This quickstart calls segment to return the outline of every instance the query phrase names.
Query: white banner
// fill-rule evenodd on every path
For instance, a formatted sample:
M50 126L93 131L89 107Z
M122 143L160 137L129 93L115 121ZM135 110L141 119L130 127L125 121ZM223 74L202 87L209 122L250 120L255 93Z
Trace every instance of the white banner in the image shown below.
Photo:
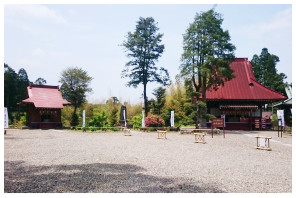
M170 119L171 127L174 127L174 111L171 111L171 118Z
M4 128L9 128L9 124L8 111L6 107L4 107Z
M82 114L83 118L83 128L85 128L85 110L83 110L83 116Z
M126 114L124 109L123 111L123 116L125 123L125 128L127 125L126 118Z
M145 125L145 114L143 110L142 112L142 126L144 129Z
M283 126L284 128L285 124L284 115L284 110L277 110L278 125L279 126Z

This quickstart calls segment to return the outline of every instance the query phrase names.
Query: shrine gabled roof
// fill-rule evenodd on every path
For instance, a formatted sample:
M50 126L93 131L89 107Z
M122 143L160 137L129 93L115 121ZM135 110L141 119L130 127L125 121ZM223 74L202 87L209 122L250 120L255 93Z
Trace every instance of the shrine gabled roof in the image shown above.
M209 102L209 100L241 100L258 101L262 100L263 101L274 101L287 99L282 94L268 88L256 81L253 71L251 63L249 62L247 58L236 58L230 65L231 69L234 70L234 74L236 77L231 80L224 83L224 86L220 86L218 90L214 91L214 90L206 92L206 98Z
M61 92L58 86L38 85L34 85L30 84L27 88L27 94L28 98L22 101L21 103L33 103L36 108L47 108L62 109L64 105L69 104L71 103L64 99L63 98Z

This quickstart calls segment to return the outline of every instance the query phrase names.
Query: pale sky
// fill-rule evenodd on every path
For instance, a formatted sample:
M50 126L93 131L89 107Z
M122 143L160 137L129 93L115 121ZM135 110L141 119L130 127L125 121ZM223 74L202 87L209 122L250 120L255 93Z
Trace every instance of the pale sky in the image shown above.
M194 19L195 14L212 8L214 4L172 5L73 5L68 4L44 5L39 4L25 5L5 5L4 6L4 62L17 72L21 67L26 70L31 81L35 81L39 77L45 78L48 85L58 85L61 72L69 67L79 66L85 70L94 78L91 83L92 93L88 94L87 100L92 103L103 102L114 95L122 102L127 101L134 104L142 101L141 97L143 90L142 84L138 88L126 87L127 79L121 79L121 72L128 60L121 45L125 39L127 32L135 30L136 23L140 17L153 17L158 24L159 32L164 34L162 42L165 46L165 50L157 65L165 68L169 71L171 79L175 83L175 76L179 73L180 59L182 52L183 35L189 25ZM262 48L267 47L270 53L278 56L280 60L277 66L278 71L287 74L287 82L292 82L292 6L288 4L284 5L279 4L267 5L245 5L217 4L215 11L222 14L224 19L223 30L229 30L231 41L237 48L235 52L236 57L247 58L251 60L254 54L260 55ZM161 85L157 84L148 84L148 99L152 97L152 90Z

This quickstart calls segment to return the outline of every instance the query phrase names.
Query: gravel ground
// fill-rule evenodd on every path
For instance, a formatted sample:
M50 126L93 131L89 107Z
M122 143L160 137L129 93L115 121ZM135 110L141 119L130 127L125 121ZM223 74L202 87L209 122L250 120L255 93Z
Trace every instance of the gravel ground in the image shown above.
M262 132L226 131L226 139L221 135L214 135L213 139L209 133L206 137L206 144L194 143L194 135L169 132L166 140L157 139L157 133L137 132L131 131L132 136L124 136L122 132L86 133L62 130L8 130L4 143L4 192L135 192L156 193L160 192L167 193L171 192L230 193L292 193L292 137L284 134L282 139L277 137L277 132ZM259 150L255 149L257 134L264 135L272 137L271 145L272 151Z

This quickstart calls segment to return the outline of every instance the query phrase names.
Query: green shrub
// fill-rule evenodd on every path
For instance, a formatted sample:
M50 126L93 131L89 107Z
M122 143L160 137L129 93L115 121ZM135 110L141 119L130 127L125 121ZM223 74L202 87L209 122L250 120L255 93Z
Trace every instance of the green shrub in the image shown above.
M20 117L20 123L23 125L27 125L26 114Z
M71 123L70 122L71 126L77 126L79 124L79 120L77 114L73 114L72 116Z
M113 127L112 130L113 131L119 131L121 130L117 127Z
M140 115L133 116L131 121L133 125L133 127L137 128L138 127L142 127L142 114L138 114Z
M108 125L108 116L105 111L100 112L102 113L95 113L93 119L89 122L89 126L102 127L107 127Z
M211 114L204 114L206 115L202 115L201 118L203 118L207 120L208 121L212 119L212 118L216 118L217 117Z

